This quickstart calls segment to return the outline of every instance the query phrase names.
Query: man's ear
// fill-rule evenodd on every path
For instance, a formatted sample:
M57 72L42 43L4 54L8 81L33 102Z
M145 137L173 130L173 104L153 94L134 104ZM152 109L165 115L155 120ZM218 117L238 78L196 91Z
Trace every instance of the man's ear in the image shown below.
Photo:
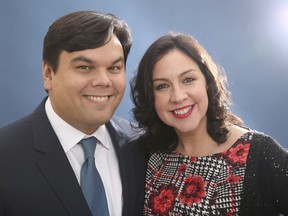
M51 66L47 62L43 61L42 64L42 75L44 87L46 91L47 91L51 90L52 86L52 78L54 74L54 72Z

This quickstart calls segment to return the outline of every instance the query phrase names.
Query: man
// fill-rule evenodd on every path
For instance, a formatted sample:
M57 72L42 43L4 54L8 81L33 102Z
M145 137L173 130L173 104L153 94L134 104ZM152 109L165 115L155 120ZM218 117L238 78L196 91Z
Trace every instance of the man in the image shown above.
M80 11L63 16L51 25L44 39L43 54L43 75L44 87L48 95L32 114L0 130L0 216L91 216L93 211L82 188L82 178L81 169L86 160L81 142L85 138L97 137L97 142L95 156L96 166L103 184L106 198L100 200L105 200L110 215L141 215L144 181L145 162L136 145L132 144L136 137L131 129L130 124L122 119L112 117L122 98L126 83L125 68L132 41L128 26L112 14L104 14L93 11Z

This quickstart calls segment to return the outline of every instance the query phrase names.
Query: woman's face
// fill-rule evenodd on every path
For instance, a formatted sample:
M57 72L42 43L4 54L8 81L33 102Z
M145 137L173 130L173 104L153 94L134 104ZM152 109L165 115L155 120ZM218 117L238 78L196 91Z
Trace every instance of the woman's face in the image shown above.
M155 100L155 109L160 119L166 124L174 128L177 134L182 133L196 132L197 130L206 129L206 114L208 106L208 101L206 81L196 62L181 51L175 49L164 55L155 65L152 72L153 89Z

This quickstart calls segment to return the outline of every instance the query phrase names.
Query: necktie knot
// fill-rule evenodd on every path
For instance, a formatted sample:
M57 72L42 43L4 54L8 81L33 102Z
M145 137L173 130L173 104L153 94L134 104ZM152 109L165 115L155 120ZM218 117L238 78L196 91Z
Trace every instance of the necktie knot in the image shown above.
M81 144L84 151L85 159L90 158L94 158L94 154L95 152L97 139L94 137L89 137L91 138L82 139L79 143Z

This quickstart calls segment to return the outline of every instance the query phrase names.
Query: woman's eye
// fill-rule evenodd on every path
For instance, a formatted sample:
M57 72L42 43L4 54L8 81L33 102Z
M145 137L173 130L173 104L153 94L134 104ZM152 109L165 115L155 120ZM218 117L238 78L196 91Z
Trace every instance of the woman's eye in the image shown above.
M169 85L165 83L164 84L160 84L156 85L155 89L157 90L161 90L169 87Z
M192 77L188 77L183 80L184 83L190 83L194 81L196 79Z

